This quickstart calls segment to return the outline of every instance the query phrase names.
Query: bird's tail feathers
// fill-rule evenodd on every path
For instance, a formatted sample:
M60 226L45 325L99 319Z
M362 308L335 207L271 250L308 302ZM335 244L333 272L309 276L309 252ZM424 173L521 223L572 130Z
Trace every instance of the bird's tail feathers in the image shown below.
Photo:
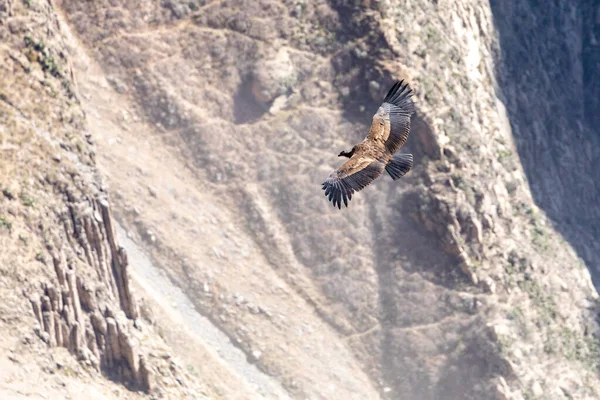
M410 171L413 166L413 154L399 154L393 156L393 157L386 166L385 169L394 181L399 179L403 176Z

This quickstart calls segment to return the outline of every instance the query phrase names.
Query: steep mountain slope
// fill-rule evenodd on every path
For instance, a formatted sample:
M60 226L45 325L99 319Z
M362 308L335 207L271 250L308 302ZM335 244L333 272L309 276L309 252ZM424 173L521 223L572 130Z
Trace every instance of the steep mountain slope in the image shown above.
M151 254L166 270L179 287L183 288L196 307L224 329L237 344L265 371L274 375L299 396L303 394L312 398L339 396L346 398L377 398L377 394L338 334L319 318L319 311L327 308L316 309L312 297L304 298L304 293L296 293L294 287L304 285L310 296L319 296L308 280L299 274L297 284L291 285L269 266L269 261L255 241L244 220L240 221L235 204L229 203L229 198L213 194L205 185L194 186L198 179L194 171L176 157L173 150L151 135L155 127L140 119L123 96L117 96L112 89L107 89L103 76L99 76L92 62L79 52L73 65L82 69L79 84L84 99L89 96L89 102L84 106L90 119L90 128L98 139L99 153L106 157L103 164L117 202L122 201L121 218L129 221L130 236L138 243L146 243ZM255 212L271 212L269 203L257 203ZM140 135L127 135L128 130Z
M600 233L600 173L596 166L600 165L600 135L598 135L600 100L600 7L594 0L578 2L565 1L535 2L514 2L492 1L491 5L500 40L498 67L502 94L505 99L520 157L537 203L548 213L557 228L573 245L590 269L597 288L600 271L600 249L597 238ZM575 198L578 206L572 205Z
M134 344L139 324L150 340L141 347L157 392L228 398L391 399L591 399L599 397L597 297L585 265L535 204L529 189L590 266L594 265L593 220L598 214L593 166L596 151L574 145L561 162L562 169L576 165L591 172L561 177L560 196L576 187L589 211L588 223L563 228L580 210L566 211L564 197L549 197L553 177L553 156L575 126L591 145L595 86L585 86L594 70L596 21L589 17L594 2L553 1L543 15L534 2L441 1L379 2L268 0L57 2L58 20L50 3L34 1L22 3L1 2L3 50L1 101L2 184L8 188L0 199L0 236L7 273L2 275L2 318L9 322L5 336L22 342L14 352L39 365L42 386L61 391L43 362L59 355L76 371L78 367L71 356L45 347L47 319L56 312L51 300L61 277L45 266L58 248L78 260L77 275L106 289L95 292L98 306L109 305ZM385 177L354 198L348 210L331 209L318 185L342 161L334 156L364 137L371 117L393 79L407 78L415 90L418 109L406 150L415 153L416 168L396 184ZM258 369L283 385L267 391L233 365L220 348L210 349L194 318L181 318L180 304L166 292L171 285L179 286L195 309L223 331ZM117 286L126 285L127 268L115 239L105 191L111 192L116 217L125 230L137 264L132 262L142 317L133 322L138 309ZM93 357L87 356L89 367L69 378L65 388L76 388L84 379L106 395L114 388L93 371ZM540 97L538 90L557 95L547 78L569 76L557 98L564 102L580 93L564 121L551 96ZM140 249L171 279L162 292L145 279ZM82 200L91 212L75 213L63 233L60 209ZM144 389L144 374L126 371L136 361L125 360L118 378ZM151 346L168 347L193 378L173 364L174 373ZM0 380L0 390L20 390L18 373ZM523 27L533 22L550 28L537 37ZM89 293L84 284L74 281L65 293ZM103 188L93 166L95 158L110 187ZM82 137L86 119L95 150ZM82 319L94 314L89 302L83 302ZM89 228L81 241L73 233L79 225ZM67 73L66 53L71 56L74 82ZM39 340L31 337L40 311ZM526 52L532 54L522 69L515 68ZM93 274L115 264L116 274ZM22 374L27 370L11 360L7 363ZM581 43L582 57L567 44ZM550 43L535 54L537 40ZM549 74L534 74L544 64ZM69 328L76 339L80 328Z
M210 385L193 381L156 332L141 318L135 295L131 288L127 253L118 245L108 195L95 165L95 151L77 95L59 23L53 8L47 3L22 3L0 2L0 322L0 397L4 399L33 398L143 398L145 394L206 399L205 392L218 393ZM222 376L228 387L236 381Z
M372 387L388 398L488 398L529 396L592 398L597 388L594 382L596 350L594 313L597 299L583 264L533 203L512 141L511 126L495 90L497 36L490 7L486 2L412 2L401 7L386 1L358 6L343 2L286 2L262 1L164 2L62 2L66 18L102 67L119 101L128 103L123 111L125 132L106 133L101 139L103 166L115 191L119 193L118 212L137 240L145 241L153 257L187 293L197 307L240 344L250 357L259 353L258 366L279 378L294 395L330 399L329 381L339 397L373 398ZM356 197L349 212L330 209L317 186L338 162L333 155L365 135L365 125L393 78L411 78L420 106L408 147L418 156L415 170L398 184L383 182ZM86 108L94 110L94 88L92 81ZM364 383L360 370L367 372L372 386Z

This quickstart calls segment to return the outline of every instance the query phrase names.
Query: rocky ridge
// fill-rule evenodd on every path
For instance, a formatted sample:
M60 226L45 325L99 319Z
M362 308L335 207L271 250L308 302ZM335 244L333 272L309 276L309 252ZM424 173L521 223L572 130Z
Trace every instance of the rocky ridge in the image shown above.
M98 76L87 76L92 69L78 56L73 69L83 90L82 105L94 121L111 120L110 129L90 128L98 142L98 161L115 194L115 211L137 243L144 244L153 258L204 314L208 315L260 368L276 378L296 398L351 398L466 399L597 398L598 362L597 297L584 264L533 200L528 183L531 167L521 167L522 144L514 141L515 90L500 75L504 32L497 32L497 3L477 2L375 2L233 1L205 2L58 2L69 24L84 45L70 44L69 53L86 52L102 65ZM351 213L329 210L316 184L337 164L336 151L363 137L368 120L389 83L395 78L409 78L419 104L408 146L418 163L400 185L381 184L353 199ZM39 309L40 335L52 344L51 324L76 326L70 317L52 318L54 304L79 295L85 325L95 314L107 328L93 339L87 359L121 367L121 378L135 377L135 356L116 363L109 343L121 343L120 331L135 332L129 320L114 318L98 300L96 313L88 313L87 295L91 279L79 270L64 298L57 294L59 275L50 275L46 284L27 292ZM93 235L110 236L99 199L82 206L89 211L74 226L90 227L80 251L120 257L119 251L97 243ZM119 290L120 272L103 281L108 296L127 310L132 307ZM39 60L39 38L30 35L21 54ZM41 69L53 75L53 63L42 51ZM99 272L115 264L89 258ZM4 96L5 109L20 109L13 98ZM521 109L538 98L522 96ZM27 62L17 52L12 57L27 69ZM76 327L77 334L69 349L84 336ZM42 3L30 2L37 11Z
M85 116L80 106L56 14L50 3L15 3L0 2L1 71L0 90L0 245L2 306L0 312L3 324L3 354L10 348L12 364L3 367L0 376L2 393L30 391L32 387L18 390L20 371L31 371L32 366L48 364L39 374L39 383L55 396L64 396L71 386L65 385L64 380L102 373L109 378L122 382L133 391L129 397L136 398L135 391L154 394L189 395L202 399L202 389L190 381L187 372L171 359L168 349L152 328L141 319L129 276L127 255L116 239L108 195L96 169L93 142L86 130ZM62 347L82 363L83 369L63 358ZM103 385L89 385L105 394L110 387L108 381ZM34 332L39 339L32 338L27 332ZM29 363L35 353L38 362ZM42 342L50 349L43 351Z

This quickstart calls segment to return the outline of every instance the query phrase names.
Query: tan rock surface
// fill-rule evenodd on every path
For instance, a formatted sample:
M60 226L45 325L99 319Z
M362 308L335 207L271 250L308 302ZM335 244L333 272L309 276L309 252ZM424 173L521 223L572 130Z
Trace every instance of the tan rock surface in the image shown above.
M288 1L62 1L56 3L59 25L48 4L4 2L2 38L29 37L24 44L15 38L2 48L4 75L0 88L4 124L19 135L0 134L3 155L0 176L11 176L0 203L0 244L9 249L1 290L1 316L9 321L15 338L29 337L35 350L17 349L39 364L66 349L81 358L91 386L106 394L112 387L94 368L144 389L177 397L189 393L220 398L279 398L276 386L253 386L254 365L263 379L280 383L288 396L300 399L590 399L598 397L597 295L584 264L534 202L529 185L531 159L521 166L523 133L526 119L515 125L515 107L525 105L509 86L496 90L505 60L497 57L506 35L497 2L427 1L396 2ZM409 78L419 104L406 150L415 153L416 167L397 184L385 178L354 198L349 210L333 210L323 197L319 184L340 161L334 155L364 137L371 116L393 78ZM165 272L164 287L178 286L192 306L183 306L147 280L140 256L130 261L118 244L106 192L110 192L113 211L133 247L147 253L154 267ZM233 361L226 345L214 345L186 313L202 313L247 355L245 362ZM0 378L0 391L22 390L18 378ZM71 67L76 84L63 71L55 77L50 55L59 60L59 72ZM171 365L153 346L165 348L177 360ZM78 371L65 388L78 387L84 378ZM42 385L54 385L52 374L41 369ZM93 159L109 184L100 186ZM51 51L39 50L41 38ZM536 116L548 116L541 105Z

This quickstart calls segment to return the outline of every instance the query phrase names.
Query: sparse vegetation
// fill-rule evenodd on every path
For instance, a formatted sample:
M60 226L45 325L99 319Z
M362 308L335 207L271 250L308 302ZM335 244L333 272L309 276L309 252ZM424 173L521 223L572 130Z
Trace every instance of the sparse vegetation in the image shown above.
M516 341L512 338L508 336L499 336L497 342L498 350L503 354L507 355L510 350Z
M198 373L193 365L189 364L187 364L186 367L187 372L191 375L195 377L198 377Z
M519 329L519 333L521 337L525 340L529 339L531 332L529 327L528 322L523 311L520 307L516 306L516 307L510 310L507 314L507 319L514 321Z
M42 70L57 78L63 77L58 65L54 57L46 47L44 41L42 40L37 41L33 40L29 34L27 34L24 39L27 47L36 52L38 54L33 54L29 53L29 57L30 61L38 61L42 68Z
M459 188L463 188L464 181L462 176L458 174L455 173L450 176L455 187Z
M2 190L2 192L3 196L10 200L13 200L15 197L11 190L7 188L6 188Z
M536 226L532 228L531 227L531 231L532 243L538 247L544 250L547 250L549 246L548 239L546 232L540 227Z
M541 398L539 397L534 394L532 389L528 387L528 388L523 389L522 393L525 400L537 400Z
M439 30L434 27L430 25L426 29L426 39L428 43L432 44L437 45L443 42L442 37L442 35Z
M514 195L516 191L518 186L517 186L516 182L512 181L506 181L505 184L506 189L509 195Z
M34 201L32 197L25 192L22 192L20 196L21 200L23 205L27 207L31 207L34 205Z
M10 232L12 229L12 224L8 219L8 218L4 216L0 216L0 229L4 228L9 230Z
M508 265L506 268L506 273L511 274L523 273L527 271L529 264L527 258L522 257L513 249L508 256Z
M52 245L50 233L48 229L44 227L42 229L42 233L43 243L45 244L46 248L51 249L52 247Z
M552 295L548 290L544 290L536 281L531 279L528 274L524 274L526 278L518 282L518 286L527 294L538 311L542 326L547 326L551 324L556 317L556 304Z
M585 336L569 327L564 326L557 329L549 329L546 342L543 349L548 353L553 354L559 354L563 356L568 360L582 362L588 367L596 370L600 369L600 339L592 336Z
M512 155L512 154L511 150L503 149L498 152L498 161L506 167L508 167L508 164L511 159Z

